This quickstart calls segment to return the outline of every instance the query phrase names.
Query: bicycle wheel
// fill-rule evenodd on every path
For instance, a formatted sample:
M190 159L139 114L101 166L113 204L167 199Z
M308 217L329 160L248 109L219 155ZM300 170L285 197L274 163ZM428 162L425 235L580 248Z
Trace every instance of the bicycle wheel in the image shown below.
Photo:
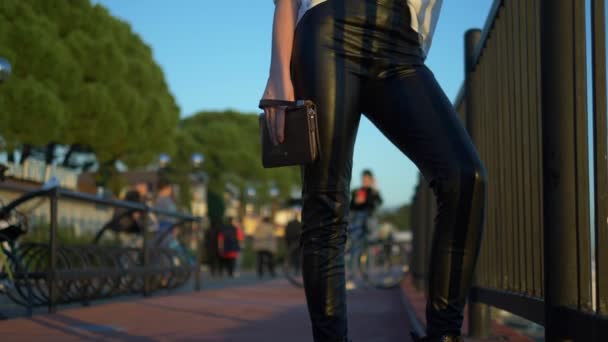
M407 260L405 250L402 245L392 242L377 241L368 243L360 257L359 267L364 280L369 284L380 289L388 289L398 287L404 278L408 268Z
M303 288L302 269L302 255L300 245L296 244L287 251L284 260L283 265L283 269L285 276L290 283L297 287Z

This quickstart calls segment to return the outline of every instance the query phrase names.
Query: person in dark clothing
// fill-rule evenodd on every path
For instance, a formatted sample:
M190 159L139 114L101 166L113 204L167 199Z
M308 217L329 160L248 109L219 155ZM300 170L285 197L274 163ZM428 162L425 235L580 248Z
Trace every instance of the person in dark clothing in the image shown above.
M225 269L229 277L234 277L234 274L236 262L241 249L239 236L237 228L231 223L223 224L218 234L218 249L220 260L220 267L219 272L222 276Z
M110 228L116 232L132 234L138 234L142 232L143 223L142 220L141 212L132 209L124 208L116 208L113 214ZM141 203L142 199L138 191L134 190L129 190L123 199L125 201L137 203Z
M220 222L215 220L211 220L210 226L205 233L204 239L205 243L205 249L206 259L210 272L211 276L215 276L219 274L220 266L220 261L218 247L218 237L221 226Z
M383 202L379 192L375 178L371 170L365 169L362 173L362 186L354 190L351 195L350 210L351 217L349 226L349 237L351 242L348 257L349 255L347 266L350 271L347 277L347 281L346 285L347 289L353 289L357 287L354 281L353 277L355 273L354 268L363 250L363 244L367 237L372 216L376 210Z
M376 181L371 170L367 169L362 172L362 186L352 192L350 207L351 211L365 212L368 214L372 214L383 202L378 189Z
M299 273L300 265L300 255L299 250L293 248L299 245L300 236L302 225L298 217L300 213L296 213L292 219L287 224L285 230L285 238L286 248L288 252L291 252L291 255L286 256L291 260L290 262L296 274Z

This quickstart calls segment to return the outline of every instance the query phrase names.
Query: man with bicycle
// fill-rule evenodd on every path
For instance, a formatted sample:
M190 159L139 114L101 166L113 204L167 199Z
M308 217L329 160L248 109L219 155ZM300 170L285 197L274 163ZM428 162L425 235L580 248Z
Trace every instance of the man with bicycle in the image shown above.
M361 251L364 242L367 237L370 230L373 226L373 216L376 210L383 202L378 189L376 181L371 170L365 169L362 173L362 186L354 190L351 195L350 212L349 236L350 240L350 248L348 251L349 260L347 265L349 269L347 283L347 289L354 289L355 285L352 279L354 267L356 264L356 260Z

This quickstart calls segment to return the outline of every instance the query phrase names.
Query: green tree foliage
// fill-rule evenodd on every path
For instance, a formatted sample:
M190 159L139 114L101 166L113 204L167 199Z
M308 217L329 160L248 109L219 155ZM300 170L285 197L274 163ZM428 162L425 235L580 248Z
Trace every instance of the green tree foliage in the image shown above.
M203 168L210 178L210 192L223 193L226 182L230 182L244 191L245 187L250 186L256 188L259 201L264 202L269 200L269 189L273 183L280 189L280 198L285 198L290 195L291 188L300 184L300 173L299 168L264 169L261 164L258 119L256 115L244 114L231 111L222 112L201 112L182 120L179 125L176 142L177 148L173 159L180 173L184 175L191 171L190 160L192 153L202 153L205 157Z
M63 144L79 144L91 147L103 164L120 159L132 167L150 162L159 152L170 151L174 148L175 129L179 120L179 109L166 84L162 70L153 60L152 50L133 32L128 24L111 16L103 6L91 4L90 0L1 0L0 5L0 54L12 62L14 71L10 81L3 85L0 94L0 132L10 147L20 144L41 145L52 142Z
M382 212L379 216L379 220L382 222L389 222L393 224L399 230L410 230L410 204L405 204L394 210Z

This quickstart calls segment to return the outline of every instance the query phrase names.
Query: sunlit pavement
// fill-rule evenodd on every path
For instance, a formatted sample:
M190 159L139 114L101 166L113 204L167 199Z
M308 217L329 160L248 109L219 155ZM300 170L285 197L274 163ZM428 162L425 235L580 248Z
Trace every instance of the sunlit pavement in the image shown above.
M139 298L95 305L90 307L64 309L53 315L37 315L30 319L20 318L0 322L0 331L3 341L71 341L82 340L129 341L312 341L310 326L303 290L293 287L284 279L258 282L253 275L243 275L240 279L218 280L209 280L206 285L210 286L215 282L232 281L232 286L221 286L217 289L209 289L199 292L157 296L149 298ZM347 292L351 335L355 342L409 341L409 327L400 289L382 290L363 288ZM247 281L255 283L247 285Z

